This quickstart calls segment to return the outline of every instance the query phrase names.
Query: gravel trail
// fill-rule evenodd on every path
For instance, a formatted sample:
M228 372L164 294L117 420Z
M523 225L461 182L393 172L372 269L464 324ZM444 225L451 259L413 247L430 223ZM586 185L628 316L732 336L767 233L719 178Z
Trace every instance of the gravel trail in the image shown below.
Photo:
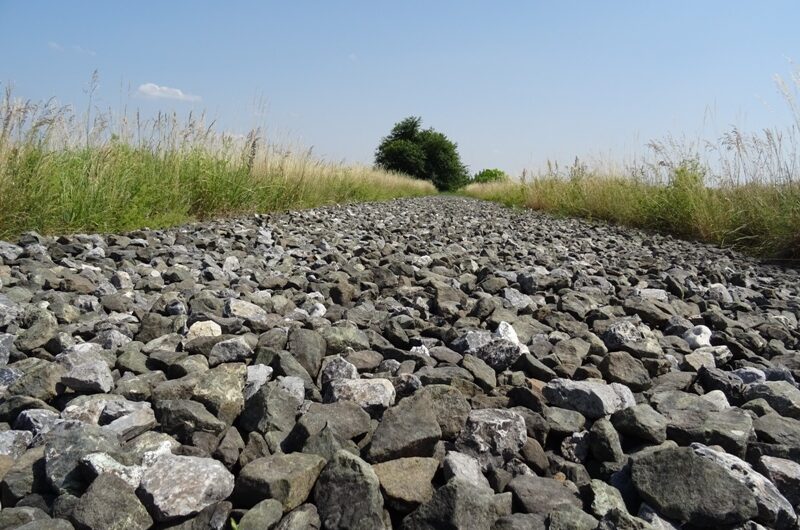
M382 203L338 206L113 235L41 236L32 232L0 247L0 529L224 529L236 520L239 529L669 529L676 528L797 529L800 496L800 273L714 247L646 232L504 208L465 198L439 196Z

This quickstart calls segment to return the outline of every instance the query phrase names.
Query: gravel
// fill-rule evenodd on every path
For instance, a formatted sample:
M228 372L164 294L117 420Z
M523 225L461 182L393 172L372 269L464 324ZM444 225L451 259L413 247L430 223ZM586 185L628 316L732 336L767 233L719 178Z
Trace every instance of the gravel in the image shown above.
M721 249L657 234L503 208L492 203L442 196L325 208L113 235L44 236L30 232L0 248L0 528L232 528L332 529L677 528L798 528L800 473L800 273Z

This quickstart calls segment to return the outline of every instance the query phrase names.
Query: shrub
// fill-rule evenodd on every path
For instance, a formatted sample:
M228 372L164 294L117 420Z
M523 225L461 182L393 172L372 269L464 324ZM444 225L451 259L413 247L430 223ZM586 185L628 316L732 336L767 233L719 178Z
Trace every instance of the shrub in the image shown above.
M475 174L472 180L472 183L482 183L497 182L509 180L509 176L503 171L499 169L493 168L495 169L485 169Z
M467 168L462 163L455 143L451 141L443 134L432 129L421 129L421 117L408 117L396 124L388 136L384 137L376 150L375 165L389 171L404 173L418 179L429 180L440 190L454 190L466 184L468 180Z

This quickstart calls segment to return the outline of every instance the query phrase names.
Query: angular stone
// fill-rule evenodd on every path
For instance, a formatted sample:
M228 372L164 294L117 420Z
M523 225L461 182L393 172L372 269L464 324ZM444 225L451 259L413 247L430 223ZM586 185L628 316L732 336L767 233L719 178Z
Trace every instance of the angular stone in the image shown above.
M92 453L103 452L113 456L119 454L121 448L115 435L97 426L72 421L68 421L56 425L45 436L44 450L45 462L45 470L49 483L54 490L60 493L80 494L86 486L84 477L80 469L80 462L86 456Z
M389 407L394 403L396 392L390 380L379 378L371 379L337 379L330 382L326 387L324 398L327 403L345 400L355 402L368 412L377 413Z
M280 501L273 499L267 499L260 502L247 511L244 516L240 519L236 527L239 530L259 530L275 528L282 518L284 510Z
M722 467L729 475L749 489L758 506L758 514L757 521L775 528L793 528L797 521L792 505L766 477L756 471L746 462L733 455L713 449L698 443L694 443L690 446L697 455Z
M630 389L617 383L608 384L598 380L572 381L560 378L551 380L543 389L543 393L551 405L574 410L591 419L599 418L610 415L618 411L635 405L635 400Z
M130 485L121 479L111 474L103 474L96 478L87 491L78 501L72 513L72 518L79 527L94 530L144 530L151 527L153 521L145 508L139 500Z
M483 473L480 462L475 458L469 455L455 451L449 451L442 463L443 475L445 480L449 481L454 478L466 481L474 485L491 489L490 483Z
M428 502L433 495L434 489L432 485L432 480L439 466L439 461L434 458L410 457L383 462L373 465L373 469L378 477L384 495L390 506L397 510L405 513L409 512L421 504Z
M800 463L785 459L768 456L761 456L758 463L757 469L769 479L792 505L796 507L800 507Z
M633 461L631 472L632 482L642 499L664 516L678 522L701 526L717 526L738 524L758 515L758 508L755 498L749 489L719 465L699 456L690 447L657 450L641 456Z
M212 347L208 356L209 366L213 367L223 363L244 361L253 355L253 349L243 337L239 336L218 342Z
M615 412L610 419L615 429L624 435L656 444L663 443L666 439L667 419L647 404L640 404Z
M447 528L468 528L472 530L491 530L494 522L500 515L500 508L492 492L460 479L453 479L443 486L436 490L431 500L421 506L405 518L402 526L403 530L433 530Z
M373 436L367 452L367 460L371 462L381 462L400 458L417 456L424 457L433 455L435 445L440 439L442 433L432 408L432 402L426 396L421 399L405 398L398 404L385 412Z
M317 455L301 453L278 454L254 460L242 468L236 480L236 488L233 495L241 505L251 506L264 499L274 499L282 503L284 511L289 511L304 503L308 497L321 471L325 466L326 460Z
M323 528L333 530L366 530L383 529L385 526L383 518L383 500L378 477L370 465L345 450L340 450L322 471L314 488L314 503L318 509Z
M520 475L509 482L507 490L513 493L515 503L522 512L546 515L559 508L566 506L572 506L580 508L582 504L577 492L570 489L562 482L549 478L545 478L528 475Z
M213 459L190 456L180 456L169 454L162 454L148 465L142 479L138 494L156 521L165 521L194 514L215 503L226 499L234 489L234 476L219 462Z
M772 408L781 415L800 420L800 389L786 381L766 381L761 383L754 383L746 386L744 390L744 399L747 401L760 398L765 399Z
M457 442L457 446L463 451L474 455L484 464L491 455L498 456L505 460L509 460L519 454L527 439L527 431L524 419L519 413L510 410L496 409L477 409L470 412L466 423Z

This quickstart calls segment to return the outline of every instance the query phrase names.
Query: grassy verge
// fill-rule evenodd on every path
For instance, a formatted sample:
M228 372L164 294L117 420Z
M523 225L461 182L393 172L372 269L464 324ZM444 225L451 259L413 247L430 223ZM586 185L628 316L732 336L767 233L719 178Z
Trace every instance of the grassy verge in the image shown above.
M498 202L511 206L527 207L559 215L603 220L620 225L657 230L683 237L737 248L762 257L784 259L800 258L800 182L764 185L760 183L709 187L686 168L677 170L672 182L668 184L654 184L631 177L619 177L603 175L590 175L575 179L540 176L525 183L509 182L470 185L462 191L465 195Z
M8 91L0 105L0 238L8 239L28 229L48 233L123 231L143 227L162 227L194 220L344 202L379 200L436 193L431 183L365 167L320 161L308 151L278 147L263 140L256 129L244 138L215 132L200 116L181 121L174 114L143 123L137 117L102 115L79 117L68 107L14 100Z
M592 218L627 226L659 230L683 237L738 248L760 257L800 261L800 88L800 69L795 69L788 82L776 76L777 86L788 107L788 125L767 129L754 133L745 133L734 127L715 140L703 142L671 137L651 142L641 160L623 165L602 163L587 165L576 159L574 164L562 169L549 161L545 170L535 172L531 178L524 171L521 180L471 185L461 191L464 195L550 212L557 215Z

